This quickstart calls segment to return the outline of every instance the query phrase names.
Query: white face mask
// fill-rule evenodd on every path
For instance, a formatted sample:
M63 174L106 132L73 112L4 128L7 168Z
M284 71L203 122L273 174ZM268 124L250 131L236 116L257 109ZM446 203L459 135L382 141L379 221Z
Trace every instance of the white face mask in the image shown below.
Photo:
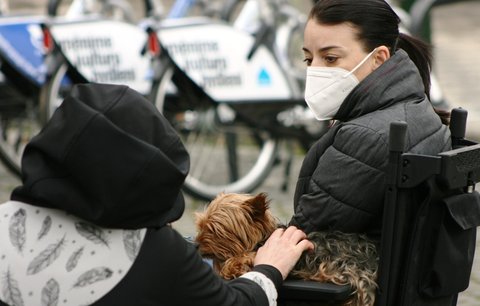
M336 67L307 67L306 85L305 92L305 101L318 120L328 120L332 119L349 93L358 85L359 81L353 74L377 49L374 49L355 67L350 71Z

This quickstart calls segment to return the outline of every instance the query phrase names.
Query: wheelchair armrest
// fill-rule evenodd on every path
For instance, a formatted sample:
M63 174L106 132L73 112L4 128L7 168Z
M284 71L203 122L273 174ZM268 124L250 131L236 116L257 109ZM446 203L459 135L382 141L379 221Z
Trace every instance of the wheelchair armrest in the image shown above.
M324 283L313 281L286 279L279 293L279 300L302 301L310 301L330 303L346 301L352 293L352 288L348 285L337 285L330 283Z

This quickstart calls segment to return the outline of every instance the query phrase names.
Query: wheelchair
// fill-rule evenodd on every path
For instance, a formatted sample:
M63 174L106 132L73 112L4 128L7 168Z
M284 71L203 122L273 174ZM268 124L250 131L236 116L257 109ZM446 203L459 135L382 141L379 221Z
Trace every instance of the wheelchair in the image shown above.
M457 305L457 295L468 287L475 252L477 228L480 224L480 195L475 189L475 185L480 179L480 144L465 139L467 111L461 108L453 109L450 127L452 143L452 150L434 156L404 153L407 125L403 122L393 122L390 127L389 146L389 162L387 174L387 188L384 207L383 224L379 253L378 289L375 306L452 306ZM352 292L351 287L297 280L287 280L279 293L279 305L300 302L308 304L337 305L346 301Z

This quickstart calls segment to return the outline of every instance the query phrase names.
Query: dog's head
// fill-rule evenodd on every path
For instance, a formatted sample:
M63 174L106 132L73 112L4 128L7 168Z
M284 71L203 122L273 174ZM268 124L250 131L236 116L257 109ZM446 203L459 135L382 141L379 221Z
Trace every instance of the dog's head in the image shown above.
M198 244L200 253L205 257L213 259L216 270L225 278L231 278L241 274L247 267L240 268L239 265L244 265L248 266L253 265L253 258L256 250L270 235L277 227L277 222L269 210L269 202L265 193L261 193L257 195L239 194L227 194L221 193L209 204L204 212L196 214L196 224L197 232L196 241ZM226 261L235 261L237 266L234 270L240 270L221 273Z

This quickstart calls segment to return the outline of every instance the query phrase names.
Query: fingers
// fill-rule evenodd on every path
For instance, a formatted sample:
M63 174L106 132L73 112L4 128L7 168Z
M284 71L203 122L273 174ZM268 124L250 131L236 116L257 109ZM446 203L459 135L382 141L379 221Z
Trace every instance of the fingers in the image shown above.
M285 230L283 228L279 228L277 229L271 234L270 238L278 238L282 237L282 234L283 236Z
M295 244L295 248L301 252L299 253L303 253L305 251L310 251L314 249L314 247L313 243L306 239L308 237L307 236L303 231L298 229L294 226L291 226L285 230L284 236L290 240L291 242Z
M313 250L314 248L313 244L310 241L306 240L307 236L302 230L298 229L294 226L290 226L286 229L280 228L274 231L270 237L267 241L268 244L269 240L283 240L296 246L301 249L302 252L306 250Z
M314 248L313 244L306 239L306 234L302 231L293 226L286 229L278 229L272 233L272 235L268 238L266 242L257 252L254 263L255 265L262 264L268 264L273 266L279 270L282 275L283 279L285 279L300 257L303 252L309 250L313 250Z
M305 239L301 241L296 246L302 250L302 252L307 251L313 251L314 249L314 244L310 241Z
M298 242L306 238L306 234L302 231L298 229L294 226L289 226L285 231L283 235L285 238L295 242Z

